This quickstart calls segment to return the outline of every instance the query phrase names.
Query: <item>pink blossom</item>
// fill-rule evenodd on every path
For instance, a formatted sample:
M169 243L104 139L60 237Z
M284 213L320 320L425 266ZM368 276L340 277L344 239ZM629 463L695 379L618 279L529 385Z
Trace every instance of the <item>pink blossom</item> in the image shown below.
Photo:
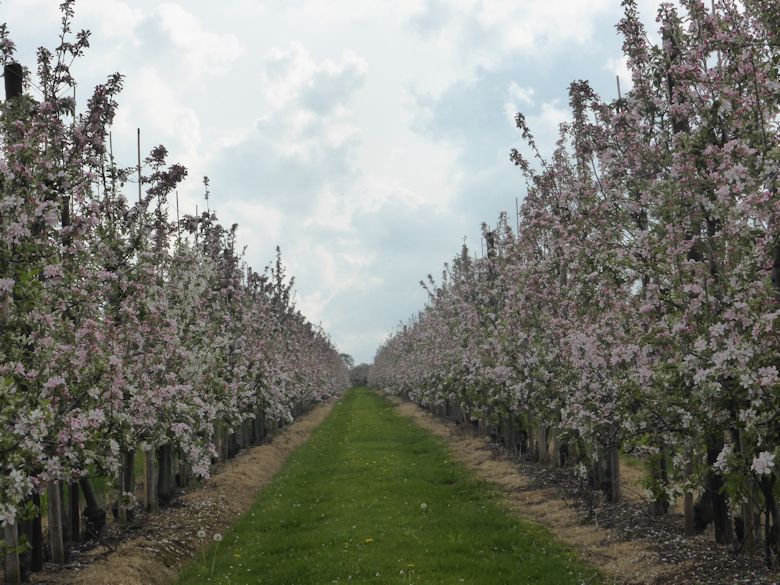
M15 284L15 280L10 278L0 278L0 292L5 293L13 292L12 291Z
M62 267L58 265L48 265L43 268L43 274L45 278L61 278L63 275Z

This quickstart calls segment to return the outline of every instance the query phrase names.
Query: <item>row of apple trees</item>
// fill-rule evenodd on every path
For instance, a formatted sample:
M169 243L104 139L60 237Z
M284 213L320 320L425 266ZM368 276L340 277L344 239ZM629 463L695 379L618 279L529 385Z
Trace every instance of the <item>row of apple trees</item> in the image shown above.
M551 157L541 157L522 114L515 119L527 146L510 156L526 177L527 193L515 228L503 217L495 230L484 229L487 256L474 260L465 249L446 269L438 286L431 279L429 305L381 346L371 371L371 383L458 416L478 420L542 460L571 461L613 500L620 499L619 452L632 452L647 460L650 470L649 496L654 513L664 513L674 498L683 497L688 533L713 522L718 543L738 538L750 549L763 539L769 559L778 555L777 459L780 446L780 197L777 192L780 167L780 4L764 0L717 0L714 9L699 0L682 0L680 10L664 3L658 11L659 43L650 42L634 0L624 0L624 16L619 25L633 88L617 100L603 101L585 81L570 84L570 114Z
M56 50L39 49L36 76L13 62L14 46L5 27L0 27L0 57L5 68L6 101L0 104L0 497L0 512L8 552L16 541L26 550L16 528L30 522L41 494L48 494L50 530L57 530L58 485L68 484L72 493L81 487L87 499L87 522L99 531L102 510L88 478L94 477L120 478L122 498L115 507L122 517L133 507L135 495L134 460L136 452L147 454L147 505L170 496L174 462L179 474L207 477L212 460L261 438L269 426L289 421L312 402L330 397L349 385L346 366L324 332L298 312L280 259L260 274L245 264L236 243L236 226L224 228L212 212L172 221L168 202L187 172L182 166L168 163L166 149L157 146L138 169L120 167L113 158L109 132L123 81L117 73L95 89L81 114L75 116L70 65L89 46L88 32L72 33L73 1L63 3L63 36ZM22 91L23 77L41 93L34 98ZM72 523L79 522L77 495Z

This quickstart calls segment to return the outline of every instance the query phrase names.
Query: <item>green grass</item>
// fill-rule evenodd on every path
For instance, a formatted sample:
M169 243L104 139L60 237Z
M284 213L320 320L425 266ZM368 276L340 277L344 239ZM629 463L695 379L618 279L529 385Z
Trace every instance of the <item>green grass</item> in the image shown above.
M207 583L295 585L342 583L411 584L457 584L488 585L601 583L593 570L576 559L573 551L554 541L546 529L517 519L503 508L497 495L462 466L452 461L443 442L396 413L390 402L362 387L348 392L307 443L293 454L280 473L217 546L207 534L208 546L198 561L184 568L178 583L192 585Z

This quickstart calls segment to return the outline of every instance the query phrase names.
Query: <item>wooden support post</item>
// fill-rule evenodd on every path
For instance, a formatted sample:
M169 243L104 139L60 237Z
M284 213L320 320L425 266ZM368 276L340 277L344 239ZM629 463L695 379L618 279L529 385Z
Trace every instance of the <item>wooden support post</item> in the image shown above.
M560 440L558 434L558 430L557 426L552 426L550 430L550 448L552 455L551 461L550 462L553 467L558 467L562 466L561 449Z
M239 432L240 428L238 428L233 431L228 431L228 438L227 442L228 446L228 457L233 458L237 454L240 449L239 438Z
M181 479L181 487L186 488L190 484L191 476L191 471L189 463L185 457L183 451L179 451L178 457L179 465L179 471Z
M220 460L224 460L224 450L223 441L224 439L222 429L222 425L221 421L218 421L215 426L214 438L215 444L215 448L217 456Z
M608 455L610 482L610 501L616 503L621 501L621 490L620 467L619 450L617 445L610 447Z
M73 482L69 484L69 512L70 534L70 541L72 545L80 541L81 526L80 525L81 514L80 505L80 491L78 482Z
M18 530L16 524L6 524L4 532L5 548L5 580L8 585L21 585L21 570L18 550Z
M157 497L161 505L167 505L172 501L175 494L175 488L174 484L175 480L174 471L173 450L170 445L163 445L158 448L159 468L157 486Z
M140 136L141 132L139 127L137 130L137 170L138 192L138 198L139 204L142 200L142 185L141 162L141 157Z
M544 423L540 420L537 426L537 440L538 462L544 464L548 463L547 429Z
M259 412L255 412L255 417L252 422L253 434L253 444L256 445L260 444L262 441L262 414Z
M223 451L222 456L223 461L227 461L231 456L231 452L230 443L231 437L227 425L223 423L221 432L222 436L222 447Z
M41 499L39 493L34 493L32 497L33 503L36 508L37 512L32 522L33 526L32 538L31 563L31 571L36 572L43 570L44 558L44 546L41 513Z
M60 565L65 565L65 551L63 538L62 509L61 493L59 487L59 482L49 482L47 486L48 508L49 534L49 538L51 554L51 561Z
M123 452L119 480L119 486L120 492L118 504L118 517L121 523L126 523L132 520L133 515L133 511L125 506L124 501L124 494L130 494L134 495L135 491L135 449L130 449Z
M686 491L683 497L683 507L685 534L691 536L696 534L694 518L694 499L692 491ZM692 477L694 472L693 460L693 454L689 452L685 468L686 477Z
M30 545L33 540L33 534L34 530L32 517L24 520L18 520L18 543L27 545L24 551L19 553L19 561L22 581L27 582L30 578L32 570L32 548ZM31 499L28 499L26 504L31 503Z
M66 490L65 492L66 482L59 482L60 501L61 511L63 542L65 552L66 562L68 557L71 539L71 531L68 500L66 496Z
M730 544L733 540L733 534L731 520L729 516L728 501L727 495L722 490L724 484L722 475L717 472L713 466L724 445L722 433L715 433L707 437L707 462L710 467L706 479L706 488L712 496L713 504L713 523L715 530L715 536L717 544Z
M535 431L535 426L533 414L533 411L529 409L527 412L528 445L528 452L530 457L533 458L537 456L537 434Z
M155 465L155 455L154 450L150 449L144 451L144 502L146 511L152 513L158 509L158 505L156 496Z
M742 544L742 548L745 553L752 553L756 551L757 545L756 533L754 523L754 508L752 498L747 498L749 499L741 504L741 512L744 531L744 535Z

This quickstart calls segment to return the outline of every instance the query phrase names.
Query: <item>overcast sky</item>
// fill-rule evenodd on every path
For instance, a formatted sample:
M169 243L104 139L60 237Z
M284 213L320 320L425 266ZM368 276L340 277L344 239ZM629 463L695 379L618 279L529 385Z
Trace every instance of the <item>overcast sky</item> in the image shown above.
M277 243L296 281L298 307L313 321L322 323L340 349L361 361L371 361L379 341L425 304L426 297L418 282L429 274L439 275L443 264L458 252L463 240L478 249L480 222L494 223L501 210L512 210L525 191L521 175L508 160L509 150L521 144L512 119L517 110L524 112L544 150L554 143L557 125L566 118L567 86L574 79L588 79L604 98L616 97L615 74L625 74L615 25L620 17L620 0L183 0L179 2L77 0L75 28L92 30L92 46L77 66L78 97L85 99L89 89L115 70L125 75L126 83L113 133L114 144L127 166L134 163L135 129L140 126L144 151L164 143L174 160L187 166L191 175L180 192L184 212L203 207L201 177L211 177L211 204L226 225L237 221L249 264L260 270L271 260ZM35 48L56 44L60 0L1 0L0 22L7 22L23 63L33 68ZM641 1L647 23L653 23L656 1Z

